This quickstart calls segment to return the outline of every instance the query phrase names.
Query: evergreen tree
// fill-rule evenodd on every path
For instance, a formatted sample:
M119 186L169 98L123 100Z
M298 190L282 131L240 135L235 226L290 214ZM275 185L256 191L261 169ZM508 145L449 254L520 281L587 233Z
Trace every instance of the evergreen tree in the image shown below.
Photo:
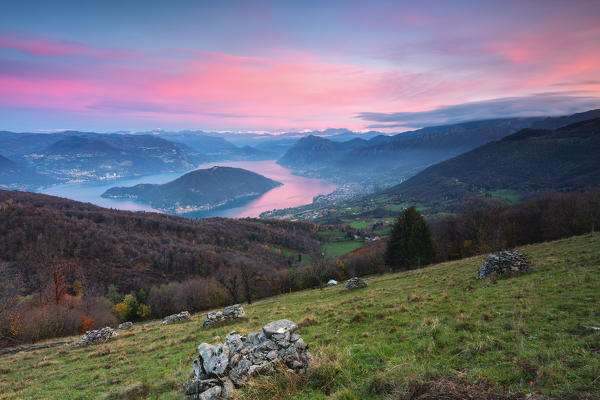
M426 221L414 207L410 207L404 211L402 215L396 220L389 239L385 255L385 261L393 270L406 270L428 264L434 260L435 254L431 232Z

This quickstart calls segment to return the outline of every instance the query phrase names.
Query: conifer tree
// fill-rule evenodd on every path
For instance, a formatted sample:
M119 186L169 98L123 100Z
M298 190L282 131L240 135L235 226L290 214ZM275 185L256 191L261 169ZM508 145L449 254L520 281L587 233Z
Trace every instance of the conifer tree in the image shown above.
M430 263L434 260L435 254L431 232L426 221L414 207L410 207L404 211L402 215L396 220L389 239L385 255L385 260L388 266L395 270L405 270L419 267Z

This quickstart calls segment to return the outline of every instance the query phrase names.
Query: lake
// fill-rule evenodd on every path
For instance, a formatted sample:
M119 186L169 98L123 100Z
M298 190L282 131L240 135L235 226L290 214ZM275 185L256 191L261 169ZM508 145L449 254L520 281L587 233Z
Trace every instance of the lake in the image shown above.
M314 196L332 192L338 185L322 180L302 177L293 175L292 171L279 165L274 161L240 161L238 162L216 162L199 165L197 169L210 168L214 166L226 166L246 169L283 183L280 187L275 188L242 206L233 208L214 210L207 212L185 214L186 217L199 218L219 216L236 218L249 217L258 217L260 213L274 209L289 208L311 203ZM175 179L185 173L165 173L132 178L119 178L100 181L64 184L45 189L41 193L67 198L78 201L91 203L102 207L133 211L152 211L159 212L146 204L130 200L103 199L101 195L108 189L115 186L131 186L143 183L161 184Z

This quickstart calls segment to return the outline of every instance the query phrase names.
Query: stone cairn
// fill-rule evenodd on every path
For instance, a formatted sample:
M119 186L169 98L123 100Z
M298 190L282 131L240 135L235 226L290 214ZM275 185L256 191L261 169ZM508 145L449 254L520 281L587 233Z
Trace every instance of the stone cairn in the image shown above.
M203 328L208 329L212 328L216 326L221 326L225 324L234 320L239 319L246 318L246 315L242 306L238 304L227 307L222 311L217 311L209 313L206 317L203 324Z
M128 330L132 329L133 325L133 323L129 321L122 323L118 325L118 329L121 330Z
M482 265L477 274L477 278L481 279L492 276L500 276L509 273L513 274L526 271L529 267L529 263L524 255L517 251L503 251L498 253L489 255L485 263Z
M170 315L164 318L162 322L163 325L171 324L176 323L187 322L191 320L191 316L189 312L188 311L184 311L177 314Z
M76 346L81 346L97 344L104 343L118 336L117 331L110 327L106 327L98 330L93 330L85 332L81 338L76 344Z
M262 328L262 333L256 332L243 336L235 332L230 333L223 344L211 345L204 342L198 346L198 356L193 362L194 380L183 384L184 393L189 396L193 396L194 400L213 400L231 398L236 387L242 387L248 378L261 374L265 375L274 373L277 364L285 365L289 372L304 373L309 366L312 358L308 350L308 346L296 332L298 327L296 323L285 319L269 323Z
M350 290L360 288L366 287L368 285L363 280L357 277L354 277L347 280L345 285L346 289Z

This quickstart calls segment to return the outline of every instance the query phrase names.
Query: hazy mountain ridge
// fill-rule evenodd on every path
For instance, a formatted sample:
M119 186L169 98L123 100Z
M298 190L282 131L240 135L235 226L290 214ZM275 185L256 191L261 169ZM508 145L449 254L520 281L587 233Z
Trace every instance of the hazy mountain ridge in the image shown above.
M213 136L200 131L182 131L178 132L160 132L154 135L167 140L186 145L203 154L206 158L206 162L217 161L254 161L274 159L277 158L277 154L271 151L257 149L249 145L237 146L220 136Z
M263 176L240 168L222 167L212 167L214 168L192 171L166 184L141 184L131 187L115 187L106 191L102 196L109 198L128 198L144 202L159 210L174 213L184 213L209 210L239 203L256 197L282 184Z
M193 152L187 152L178 145L160 138L148 136L118 135L95 135L93 136L72 136L55 142L43 150L25 155L24 158L31 167L41 171L46 171L60 177L71 179L82 179L87 180L115 176L128 176L143 175L161 172L171 172L189 170L204 160L200 154Z
M335 142L319 136L311 135L300 139L289 149L283 157L277 161L280 165L292 168L305 168L307 165L314 166L328 165L332 160L336 160L344 156L349 152L359 147L366 146L369 142L362 139L355 139L344 142Z
M600 118L581 122L554 130L525 129L511 135L430 167L404 182L385 191L405 201L428 203L443 201L448 204L473 195L480 195L495 191L511 191L523 195L552 190L563 191L581 191L600 185Z
M187 131L173 132L159 132L154 134L162 135L166 138L184 135L190 140L195 140L195 137L214 138L225 141L239 148L251 148L259 153L252 156L255 160L268 159L278 159L299 140L311 136L316 136L328 139L335 142L342 142L357 139L369 140L378 137L388 137L383 133L378 131L358 132L343 128L328 128L330 129L321 130L275 133L233 132Z
M332 179L340 182L357 181L375 181L382 183L405 178L432 164L455 156L487 142L498 139L530 125L540 119L536 118L513 118L507 119L476 121L444 126L430 127L402 133L392 136L376 136L353 147L349 142L338 143L322 138L319 146L308 146L302 139L279 160L280 164L298 170L299 174Z
M0 156L0 187L7 189L17 189L21 188L34 189L48 185L56 182L56 180L49 176L40 174L21 165L1 155Z
M575 121L582 121L600 115L600 110L592 110L587 112L561 117L508 118L465 122L456 124L428 127L391 136L376 136L366 141L361 141L361 145L351 146L349 142L339 143L323 138L316 144L310 144L305 138L298 141L278 162L282 165L295 169L301 175L329 179L342 183L354 181L376 183L385 185L391 182L406 179L429 166L456 156L490 142L503 138L520 130L534 126L564 126Z

